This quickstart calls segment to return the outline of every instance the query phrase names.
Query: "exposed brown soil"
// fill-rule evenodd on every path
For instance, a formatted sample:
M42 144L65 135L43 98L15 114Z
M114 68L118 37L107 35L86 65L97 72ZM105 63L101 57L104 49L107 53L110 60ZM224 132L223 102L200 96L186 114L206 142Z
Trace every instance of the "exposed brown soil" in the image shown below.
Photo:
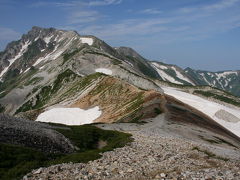
M106 77L101 81L100 81L94 89L90 91L87 95L73 103L70 107L78 107L83 109L87 109L95 106L99 106L102 111L102 115L94 121L97 122L109 123L121 121L127 122L135 118L144 119L144 118L155 117L157 114L155 108L161 110L162 95L154 90L148 91L142 90L123 81L112 77Z

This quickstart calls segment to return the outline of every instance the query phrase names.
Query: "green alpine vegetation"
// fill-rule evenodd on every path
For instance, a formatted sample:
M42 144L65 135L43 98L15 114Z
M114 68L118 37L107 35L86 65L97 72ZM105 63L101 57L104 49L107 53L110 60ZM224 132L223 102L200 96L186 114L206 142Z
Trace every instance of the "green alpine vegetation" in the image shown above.
M41 152L30 148L19 146L0 143L0 180L19 179L32 170L40 167L54 165L52 164L69 163L67 162L81 163L79 162L85 163L91 160L97 159L101 157L100 153L113 150L115 148L122 147L132 141L131 135L124 133L116 131L104 130L98 128L92 125L72 126L67 126L63 125L59 126L57 124L57 131L61 133L69 139L73 143L76 148L75 152L71 154L53 154ZM101 141L107 144L100 148L99 143Z
M228 96L228 97L223 95L219 95L210 91L206 91L196 90L195 89L194 94L199 94L206 97L210 97L224 102L237 106L239 106L240 108L240 102L235 100L235 99L232 98Z

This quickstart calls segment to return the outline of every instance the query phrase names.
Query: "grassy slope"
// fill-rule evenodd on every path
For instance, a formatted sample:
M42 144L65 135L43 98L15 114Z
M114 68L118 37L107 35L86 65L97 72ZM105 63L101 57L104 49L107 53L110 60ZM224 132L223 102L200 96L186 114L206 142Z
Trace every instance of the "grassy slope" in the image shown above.
M49 166L55 164L70 162L76 163L81 162L85 163L92 160L102 157L99 153L112 150L118 147L122 147L132 140L130 134L115 131L103 130L93 126L89 125L84 125L82 126L70 126L69 125L70 129L55 129L67 137L68 137L77 148L78 150L71 154L48 154L34 150L29 148L12 145L9 145L0 143L0 180L19 179L25 174L29 172L33 169L38 168L44 166ZM101 149L98 149L98 142L101 140L106 141L107 145Z
M25 112L30 110L34 110L42 108L45 105L52 99L57 95L61 94L61 98L63 98L75 95L75 93L76 93L83 89L87 86L93 81L100 77L100 76L104 76L103 74L99 73L95 73L88 76L82 78L70 70L68 68L67 70L58 75L55 81L50 85L42 87L38 94L36 96L36 100L33 98L24 103L18 110L17 108L16 114L20 112ZM65 87L69 90L63 94L62 90L64 86ZM76 79L76 84L71 85L71 87L68 87L70 83L75 81Z
M198 94L206 97L210 97L221 101L226 103L234 105L240 107L240 102L236 100L238 98L236 97L237 98L233 98L229 96L224 95L220 95L210 91L194 90L194 94Z

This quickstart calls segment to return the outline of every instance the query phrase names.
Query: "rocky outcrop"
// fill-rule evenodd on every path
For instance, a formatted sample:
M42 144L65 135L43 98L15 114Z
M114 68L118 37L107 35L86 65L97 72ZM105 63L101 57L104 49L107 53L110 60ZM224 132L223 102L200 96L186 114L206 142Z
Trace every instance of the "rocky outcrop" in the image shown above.
M49 153L69 153L74 151L74 148L70 141L64 136L56 131L49 125L41 123L18 118L11 117L3 114L0 114L0 143L12 144L17 145L34 148L34 149Z

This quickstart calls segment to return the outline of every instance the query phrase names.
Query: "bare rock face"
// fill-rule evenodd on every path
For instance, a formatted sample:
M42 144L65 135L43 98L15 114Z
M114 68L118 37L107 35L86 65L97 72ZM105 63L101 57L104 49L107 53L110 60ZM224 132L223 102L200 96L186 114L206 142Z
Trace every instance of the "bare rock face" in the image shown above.
M49 125L23 119L11 117L3 114L0 114L0 142L3 143L19 145L29 147L49 153L69 153L74 151L74 148L70 141L65 137L61 134L56 131Z

